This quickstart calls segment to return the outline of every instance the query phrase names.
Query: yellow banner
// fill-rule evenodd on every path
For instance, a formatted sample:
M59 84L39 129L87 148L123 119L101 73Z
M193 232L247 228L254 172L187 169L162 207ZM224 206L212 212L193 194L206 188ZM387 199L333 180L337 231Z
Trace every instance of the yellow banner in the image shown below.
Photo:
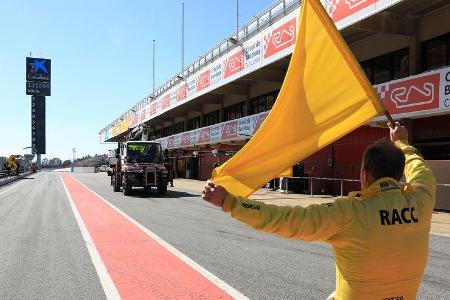
M256 133L246 145L227 162L213 171L213 182L224 186L231 194L247 197L272 178L276 177L288 168L358 127L380 113L384 112L384 108L362 70L332 21L318 0L303 0L301 9L298 36L287 74L276 102L270 113Z

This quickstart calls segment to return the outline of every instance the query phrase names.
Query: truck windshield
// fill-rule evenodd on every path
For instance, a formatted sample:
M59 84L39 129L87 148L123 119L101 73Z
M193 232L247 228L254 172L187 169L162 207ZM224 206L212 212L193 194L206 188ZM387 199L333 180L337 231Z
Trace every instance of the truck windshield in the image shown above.
M158 163L160 158L160 145L155 143L128 143L127 146L127 157L129 162L134 163Z

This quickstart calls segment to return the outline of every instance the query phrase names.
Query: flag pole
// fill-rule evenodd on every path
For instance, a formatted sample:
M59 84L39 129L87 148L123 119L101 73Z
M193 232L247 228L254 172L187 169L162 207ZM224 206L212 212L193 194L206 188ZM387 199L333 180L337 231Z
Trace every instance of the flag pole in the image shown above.
M394 120L390 114L387 109L385 109L384 114L388 120L392 125L393 126L395 127L395 123Z
M395 127L395 123L394 120L382 101L381 100L378 95L378 94L374 93L376 94L376 98L380 104L384 111L384 114L388 121L389 122Z

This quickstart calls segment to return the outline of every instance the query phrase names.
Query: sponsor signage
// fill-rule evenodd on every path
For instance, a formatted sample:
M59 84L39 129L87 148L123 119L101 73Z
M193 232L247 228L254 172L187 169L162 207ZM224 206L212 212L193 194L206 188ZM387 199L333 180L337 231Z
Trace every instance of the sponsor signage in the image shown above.
M162 102L162 109L164 109L170 106L170 94L171 93L167 94L163 97Z
M244 52L240 49L238 52L229 57L225 59L223 66L224 71L223 74L224 78L227 78L243 70L244 66Z
M41 96L32 96L31 99L31 145L33 154L46 154L46 146L45 123L45 97Z
M328 6L327 11L335 23L358 12L365 8L375 4L378 1L374 0L328 0Z
M374 88L392 115L399 117L406 117L423 116L446 113L450 112L450 67L438 70L374 86ZM171 149L205 144L218 143L225 141L232 141L245 140L255 134L269 113L268 111L230 121L209 126L157 140ZM384 117L377 117L373 121L380 121ZM179 143L173 142L177 140L181 141Z
M221 139L224 140L235 138L237 137L237 132L238 134L237 127L238 122L237 120L233 120L225 123L221 123L222 127L222 132Z
M432 114L441 114L450 111L450 68L444 68L439 70L413 76L406 78L385 83L374 86L379 96L391 114L403 117L413 117L419 115L425 116Z
M181 135L181 146L189 146L191 145L190 132L186 132Z
M177 102L180 102L186 99L187 97L187 86L186 84L182 84L182 85L178 87L177 92L177 97L176 95Z
M383 85L379 87L380 95L380 99L382 99L386 107L391 114L397 114L409 112L439 108L440 73L436 73L419 77Z
M156 101L150 104L150 115L152 116L156 114L157 105Z
M187 102L254 71L291 54L297 37L297 30L299 9L296 9L260 32L228 53L209 64L207 62L204 67L169 89L167 93L171 95L169 101L166 94L159 96L141 110L149 110L145 118L140 118L135 126ZM335 22L338 29L341 29L387 8L403 0L321 0L323 5ZM110 138L115 135L111 133Z
M197 92L202 90L205 89L210 86L211 78L211 73L210 68L199 75L198 76L196 80L196 90Z
M253 133L257 133L256 132L259 128L262 123L267 116L268 114L268 112L265 112L255 115L252 116L253 119L251 123L253 126Z
M296 34L296 18L293 19L281 25L265 35L264 40L264 58L267 58L295 44Z
M51 59L38 58L26 57L26 94L34 96L51 96Z
M202 128L198 131L200 131L198 140L198 144L205 143L209 143L210 141L210 135L211 131L210 127L204 127L206 128Z
M171 136L167 138L167 148L174 148L174 136Z
M187 147L205 144L216 143L227 140L227 141L234 140L241 140L248 139L256 130L259 125L258 124L262 122L268 114L268 112L264 112L258 114L230 121L201 128L163 138L157 140L162 145L166 145L167 148L172 149L183 147Z

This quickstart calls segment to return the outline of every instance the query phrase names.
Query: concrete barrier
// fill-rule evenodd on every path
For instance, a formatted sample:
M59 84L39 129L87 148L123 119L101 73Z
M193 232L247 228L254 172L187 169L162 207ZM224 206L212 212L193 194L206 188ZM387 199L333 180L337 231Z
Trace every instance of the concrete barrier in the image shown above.
M23 178L32 174L31 172L25 172L17 176L12 176L6 179L0 180L0 187L8 184Z
M74 171L72 172L77 173L97 173L98 170L97 167L74 167Z
M450 160L428 160L427 162L432 170L435 177L437 184L438 182L436 193L436 200L435 209L450 211Z

